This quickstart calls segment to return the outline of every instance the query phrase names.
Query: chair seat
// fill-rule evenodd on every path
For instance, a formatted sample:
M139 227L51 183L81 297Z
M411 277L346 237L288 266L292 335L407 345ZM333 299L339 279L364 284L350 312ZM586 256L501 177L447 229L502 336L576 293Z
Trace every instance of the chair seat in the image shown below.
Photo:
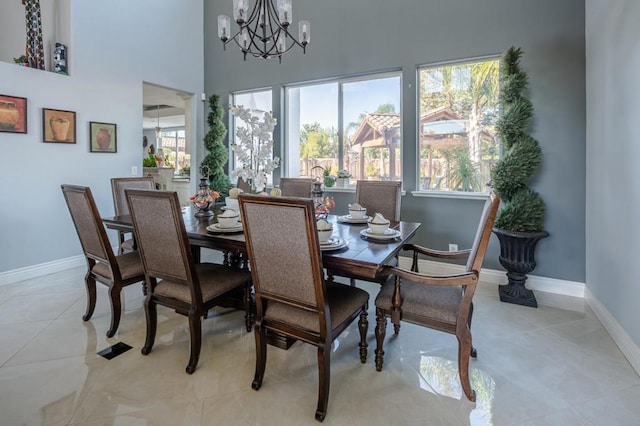
M401 287L402 305L402 314L411 317L414 321L427 324L433 321L455 325L457 320L459 305L462 299L463 293L461 286L442 286L421 284L408 280L403 279ZM383 285L375 301L376 307L383 310L388 311L392 311L392 299L395 287L394 281L390 280Z
M368 301L369 296L367 292L358 288L340 284L327 282L326 285L328 305L330 309L331 323L331 330L335 329ZM275 301L270 301L264 314L265 319L291 324L299 328L317 333L320 332L317 312L313 312Z
M138 252L131 252L121 255L115 256L123 280L127 280L139 276L144 276L143 266ZM101 276L108 280L112 280L111 270L108 265L98 261L92 270L94 274Z
M208 263L196 264L196 269L200 283L202 294L202 298L204 303L217 297L235 288L243 286L251 279L250 272L241 270L223 265ZM167 280L161 280L155 287L154 294L179 300L186 303L191 303L191 293L188 285Z

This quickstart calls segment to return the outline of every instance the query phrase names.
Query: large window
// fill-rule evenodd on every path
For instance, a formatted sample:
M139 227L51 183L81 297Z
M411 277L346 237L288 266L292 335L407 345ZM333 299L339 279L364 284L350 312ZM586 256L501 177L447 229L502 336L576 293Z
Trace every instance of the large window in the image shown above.
M190 167L190 154L186 154L186 141L184 128L169 130L163 130L161 133L161 144L165 166L174 168L174 174L180 174L189 175L188 171Z
M314 176L318 166L327 170L329 174L336 175L339 170L347 170L351 175L351 183L358 179L389 180L401 180L401 78L399 72L312 84L294 86L286 88L286 146L285 155L287 176Z
M463 191L482 192L486 191L486 184L490 182L490 171L499 158L500 152L498 139L495 126L499 111L498 95L499 91L499 59L494 59L475 62L433 67L419 68L419 118L418 122L419 148L419 172L420 180L418 189L425 190Z
M240 92L232 93L230 99L232 105L245 107L258 112L268 112L272 111L272 91L270 90L257 90L245 92ZM230 146L234 145L238 127L246 126L242 121L231 115L232 123L232 130L229 136ZM231 170L242 166L232 149L230 156L232 163L230 169ZM268 176L268 184L272 184L272 176Z

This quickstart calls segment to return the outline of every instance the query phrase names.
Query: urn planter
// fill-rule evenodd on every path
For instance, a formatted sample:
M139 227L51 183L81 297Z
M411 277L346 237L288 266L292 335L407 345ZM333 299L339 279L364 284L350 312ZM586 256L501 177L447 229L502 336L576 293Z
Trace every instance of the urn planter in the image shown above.
M537 308L537 302L534 294L532 290L526 288L525 283L527 279L527 274L534 270L536 266L535 255L535 250L538 242L549 235L547 231L532 233L507 231L493 227L493 231L500 241L500 251L499 262L507 271L508 284L499 286L499 295L502 302L517 304Z

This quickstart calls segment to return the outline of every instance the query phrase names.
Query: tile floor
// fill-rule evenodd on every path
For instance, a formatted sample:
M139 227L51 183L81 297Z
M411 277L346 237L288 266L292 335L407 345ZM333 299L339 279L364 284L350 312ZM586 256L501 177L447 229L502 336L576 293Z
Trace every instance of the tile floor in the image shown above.
M143 357L140 352L145 334L142 288L133 285L124 290L124 312L118 333L109 340L105 335L110 318L105 286L99 286L97 311L90 322L80 320L86 306L82 268L0 287L0 425L215 425L219 424L258 425L313 425L317 394L316 352L312 346L297 343L288 351L269 347L266 375L260 392L250 389L254 370L254 337L243 329L243 312L217 308L203 324L203 347L197 371L191 376L183 372L188 359L188 328L185 318L160 307L158 333L152 354ZM331 391L326 425L640 425L640 379L590 310L581 300L538 293L540 306L537 310L498 302L495 289L487 286L477 291L473 331L479 358L471 361L472 384L479 398L475 405L464 398L459 385L456 360L456 337L403 323L399 337L394 338L389 324L384 369L379 374L374 367L373 308L370 313L369 361L362 365L358 359L358 332L355 324L333 345ZM118 342L129 344L134 348L108 361L96 353ZM376 285L361 283L364 287L375 297ZM567 310L550 306L571 306Z

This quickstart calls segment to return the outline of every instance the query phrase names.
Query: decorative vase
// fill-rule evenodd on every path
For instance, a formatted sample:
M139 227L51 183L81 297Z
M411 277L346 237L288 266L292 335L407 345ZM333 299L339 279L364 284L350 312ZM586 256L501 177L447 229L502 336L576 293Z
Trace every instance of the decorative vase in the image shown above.
M100 128L97 132L96 135L96 141L100 150L104 150L102 151L108 150L111 143L111 134L108 130L104 128Z
M348 186L349 178L342 178L338 177L337 179L336 177L336 187L343 188L347 187Z
M4 101L0 101L0 129L11 130L15 129L20 117L20 114L16 104L14 102Z
M326 188L329 188L334 186L336 182L336 181L335 177L331 176L324 176L324 184Z
M63 117L52 117L50 120L50 126L53 135L53 139L57 141L66 141L68 137L68 133L70 124L69 120Z
M539 241L549 235L546 231L534 233L518 232L511 232L496 228L492 228L500 242L500 251L499 262L507 271L508 285L499 285L499 295L502 302L517 304L537 308L537 303L534 292L524 286L527 279L527 274L534 270L536 266L535 256L535 249Z

